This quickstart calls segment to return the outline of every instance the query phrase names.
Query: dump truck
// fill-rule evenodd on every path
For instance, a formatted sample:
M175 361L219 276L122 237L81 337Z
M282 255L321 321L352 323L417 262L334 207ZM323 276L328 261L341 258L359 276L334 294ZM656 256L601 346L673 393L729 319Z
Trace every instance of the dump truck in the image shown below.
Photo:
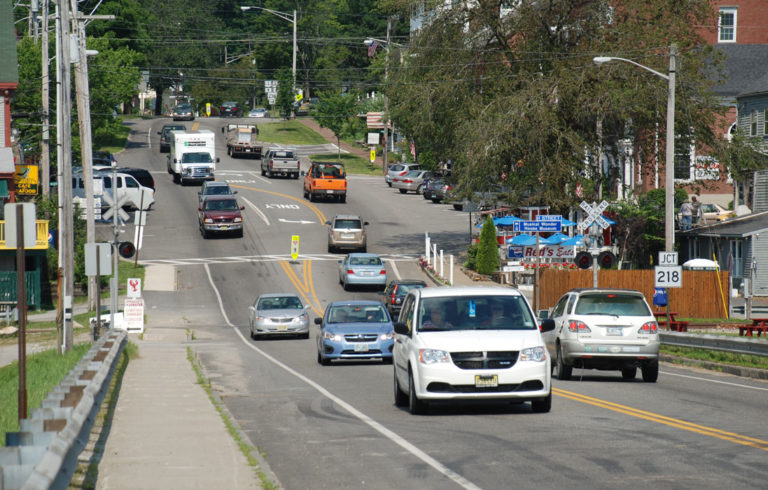
M263 148L258 141L258 129L256 125L246 124L230 124L222 128L222 132L226 131L227 149L227 154L234 158L246 157L258 159L262 159L262 152Z

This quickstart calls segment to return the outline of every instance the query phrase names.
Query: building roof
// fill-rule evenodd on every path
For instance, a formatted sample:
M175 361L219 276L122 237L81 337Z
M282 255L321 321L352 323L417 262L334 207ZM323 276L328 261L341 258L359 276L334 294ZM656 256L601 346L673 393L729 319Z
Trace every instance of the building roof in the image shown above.
M677 231L676 234L682 237L692 238L697 237L712 237L735 238L742 238L761 233L768 232L768 211L765 212L755 213L719 222L709 225L701 226L685 231Z
M727 77L722 84L715 87L714 92L721 97L734 100L738 96L748 94L768 91L768 77L768 68L764 62L768 57L768 44L736 44L724 43L716 45L715 49L725 54L724 69Z
M0 83L5 83L18 84L18 64L13 9L11 0L0 0Z

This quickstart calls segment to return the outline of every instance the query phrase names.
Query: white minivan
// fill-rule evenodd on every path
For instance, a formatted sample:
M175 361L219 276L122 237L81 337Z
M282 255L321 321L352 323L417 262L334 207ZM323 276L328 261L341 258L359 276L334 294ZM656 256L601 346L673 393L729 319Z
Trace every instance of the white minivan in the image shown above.
M124 207L147 210L151 207L154 202L154 190L148 187L142 186L132 175L121 173L116 173L116 180L117 198L120 199L124 194L126 197ZM113 176L111 171L94 171L94 195L97 196L107 194L109 199L112 197L112 178ZM83 175L79 173L74 173L72 179L73 193L73 197L85 198Z

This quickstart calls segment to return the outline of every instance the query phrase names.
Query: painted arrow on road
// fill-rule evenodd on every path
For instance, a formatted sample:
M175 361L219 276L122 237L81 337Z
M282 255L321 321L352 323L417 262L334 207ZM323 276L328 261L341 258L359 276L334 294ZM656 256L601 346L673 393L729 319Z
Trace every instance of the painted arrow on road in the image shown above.
M316 222L312 221L303 221L305 220L295 221L283 219L281 218L282 219L278 219L278 221L286 223L305 224L313 224Z

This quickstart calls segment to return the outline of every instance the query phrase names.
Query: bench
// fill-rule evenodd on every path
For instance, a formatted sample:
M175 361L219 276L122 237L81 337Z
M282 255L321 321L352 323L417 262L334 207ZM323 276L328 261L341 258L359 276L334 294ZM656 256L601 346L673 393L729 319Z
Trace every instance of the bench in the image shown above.
M768 337L768 319L753 319L753 324L745 324L739 325L739 336L754 337L752 336L760 337L761 333L764 337Z
M666 328L671 331L682 332L687 332L688 330L689 321L676 320L677 313L675 312L658 311L653 313L660 328ZM665 320L660 320L660 318L665 318Z

